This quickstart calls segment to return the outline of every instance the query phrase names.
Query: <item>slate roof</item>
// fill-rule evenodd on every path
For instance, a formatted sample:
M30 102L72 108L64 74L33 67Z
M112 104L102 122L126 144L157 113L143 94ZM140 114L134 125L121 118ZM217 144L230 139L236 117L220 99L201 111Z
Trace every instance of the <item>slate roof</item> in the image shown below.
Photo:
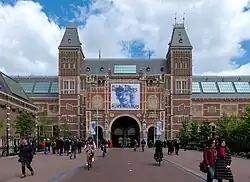
M76 47L81 48L81 44L77 28L75 25L68 25L67 24L66 29L60 44L59 47L60 48L71 48Z
M185 47L192 48L192 46L186 31L185 28L184 24L182 23L176 23L173 28L172 36L170 42L170 47L174 48L175 47Z
M4 72L0 72L0 91L4 92L15 97L27 102L29 101L29 98L19 83L19 82L3 73Z
M140 70L144 73L151 75L163 74L167 69L167 63L166 59L122 59L116 58L118 59L109 58L111 59L106 58L104 59L86 59L82 61L81 68L81 74L88 74L103 75L109 71L110 70L112 75L115 75L114 70L114 66L117 65L136 65L136 69L137 75L140 71ZM123 74L124 76L129 75L135 75L133 74Z

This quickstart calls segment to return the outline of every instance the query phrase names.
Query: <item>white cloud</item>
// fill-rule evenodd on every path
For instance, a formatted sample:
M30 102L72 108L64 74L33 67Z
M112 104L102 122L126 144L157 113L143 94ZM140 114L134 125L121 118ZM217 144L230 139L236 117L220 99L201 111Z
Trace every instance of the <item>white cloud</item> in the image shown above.
M120 52L121 48L119 44L122 41L131 41L135 39L142 39L146 43L146 47L156 51L156 57L165 57L169 42L174 21L175 12L180 12L178 19L182 20L181 14L185 12L187 31L194 48L194 55L193 64L195 73L242 74L248 74L250 65L240 66L230 62L230 58L242 56L244 52L241 48L239 43L243 40L250 39L250 33L249 29L250 21L250 12L246 13L242 13L243 7L247 5L247 0L167 0L116 0L112 2L108 0L96 0L93 6L94 10L102 10L102 14L88 16L87 23L85 27L79 30L83 45L83 47L86 57L98 57L98 48L102 48L102 57L125 57L126 55ZM9 73L24 73L45 74L56 73L57 57L57 48L63 33L56 24L49 22L47 17L43 12L39 5L32 2L20 2L14 7L0 5L0 23L1 27L0 32L0 67L2 67ZM84 20L83 16L86 16L86 9L83 10L79 12L85 12L85 14L77 13L79 19Z
M57 48L61 38L62 32L57 25L52 22L49 22L48 17L43 13L40 5L35 3L26 1L24 2L19 1L14 7L0 4L0 51L0 67L3 67L5 71L11 74L55 74L57 70L56 68L57 64Z

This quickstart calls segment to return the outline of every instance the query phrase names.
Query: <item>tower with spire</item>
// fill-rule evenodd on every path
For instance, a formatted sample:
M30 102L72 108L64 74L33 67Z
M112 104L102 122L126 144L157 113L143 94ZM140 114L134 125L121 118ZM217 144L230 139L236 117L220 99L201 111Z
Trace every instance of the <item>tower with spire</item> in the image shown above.
M79 131L73 135L82 137L84 131L81 125L80 111L79 110L81 104L80 93L79 82L80 84L80 73L82 60L85 58L84 54L82 50L81 44L76 25L67 25L66 29L60 44L58 48L59 49L58 68L58 73L59 93L58 98L59 102L59 124L68 123L71 130Z
M171 108L168 114L170 115L169 122L168 135L170 138L174 138L176 134L179 130L182 122L186 121L190 121L192 117L191 101L192 87L192 46L186 31L185 26L185 18L183 17L183 23L178 23L175 16L175 22L173 28L171 39L169 43L168 51L166 56L168 68L167 72L170 76L170 80L171 85L169 97Z

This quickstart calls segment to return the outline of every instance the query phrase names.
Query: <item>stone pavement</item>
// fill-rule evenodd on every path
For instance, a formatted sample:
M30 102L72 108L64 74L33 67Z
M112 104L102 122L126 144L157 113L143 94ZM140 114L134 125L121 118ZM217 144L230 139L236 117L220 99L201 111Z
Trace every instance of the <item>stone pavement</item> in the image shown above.
M34 159L32 163L32 166L35 172L35 176L28 176L24 179L20 179L21 170L20 163L16 160L18 160L18 157L13 157L1 158L0 161L1 165L0 172L0 182L18 182L22 181L29 182L47 182L51 179L59 174L61 174L65 171L76 168L77 167L84 164L86 160L86 158L84 154L79 154L77 155L77 159L73 160L70 160L68 156L64 156L54 155L49 154L47 155L39 153L39 154L35 155ZM30 174L28 170L27 171L27 175L29 175Z
M73 173L59 182L80 182L84 181L97 182L105 181L114 182L167 182L165 181L174 182L201 182L202 180L194 176L189 174L164 160L160 167L153 158L152 153L152 149L148 149L144 152L139 151L135 152L131 149L121 148L123 149L113 149L109 151L107 156L98 160L94 162L92 169L89 171L84 167L79 168Z
M185 168L188 172L193 173L198 176L205 179L206 178L206 174L202 173L199 169L199 164L202 160L202 152L198 151L193 151L189 150L185 151L181 150L179 155L173 155L171 156L167 155L167 151L164 155L166 160L174 164L175 164L181 168ZM249 170L250 164L250 160L241 158L233 157L232 158L232 171L234 175L235 179L236 182L249 182L250 180L250 174Z

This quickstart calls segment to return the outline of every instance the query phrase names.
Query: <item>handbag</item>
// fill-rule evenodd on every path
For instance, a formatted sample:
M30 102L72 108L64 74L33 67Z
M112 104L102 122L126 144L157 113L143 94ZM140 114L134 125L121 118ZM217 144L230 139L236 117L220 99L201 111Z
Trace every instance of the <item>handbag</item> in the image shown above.
M201 162L199 166L201 172L206 173L208 172L208 168L206 164L203 162Z

